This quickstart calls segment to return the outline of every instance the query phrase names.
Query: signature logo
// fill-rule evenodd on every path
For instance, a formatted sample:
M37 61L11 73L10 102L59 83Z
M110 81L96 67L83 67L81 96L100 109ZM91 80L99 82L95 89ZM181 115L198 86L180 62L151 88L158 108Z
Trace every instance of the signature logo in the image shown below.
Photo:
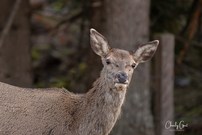
M165 128L172 131L184 131L184 128L188 127L188 124L183 121L176 122L168 121L165 123Z

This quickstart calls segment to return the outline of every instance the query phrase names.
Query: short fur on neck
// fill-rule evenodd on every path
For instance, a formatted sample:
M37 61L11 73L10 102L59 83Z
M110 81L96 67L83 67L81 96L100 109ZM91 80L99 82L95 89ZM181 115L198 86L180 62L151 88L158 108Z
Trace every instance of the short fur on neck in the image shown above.
M93 87L85 96L84 100L82 101L84 102L80 108L81 111L82 109L82 112L78 112L77 117L77 118L81 118L75 123L80 123L77 128L75 127L74 129L79 129L75 132L80 135L80 134L85 135L89 135L93 133L101 134L105 135L109 134L109 133L117 120L119 116L121 111L121 107L124 101L126 90L118 90L115 88L110 88L106 77L103 69L99 78L94 82ZM85 115L86 116L81 116L81 115ZM83 130L84 131L86 132L84 134Z

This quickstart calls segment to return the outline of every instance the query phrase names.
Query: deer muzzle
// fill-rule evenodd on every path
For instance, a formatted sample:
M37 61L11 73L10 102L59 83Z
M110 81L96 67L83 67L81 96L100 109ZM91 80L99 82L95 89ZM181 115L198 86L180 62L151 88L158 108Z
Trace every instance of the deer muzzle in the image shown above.
M128 84L128 75L124 72L118 72L115 77L116 77L117 82L116 83L124 84Z

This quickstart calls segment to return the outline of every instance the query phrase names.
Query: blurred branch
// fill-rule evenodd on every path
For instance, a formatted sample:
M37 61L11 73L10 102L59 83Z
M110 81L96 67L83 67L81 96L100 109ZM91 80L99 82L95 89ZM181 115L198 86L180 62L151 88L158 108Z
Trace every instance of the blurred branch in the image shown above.
M202 49L202 43L195 41L190 41L187 39L181 36L177 35L175 36L176 40L177 40L183 44L188 43L191 45L192 45L196 47L198 47Z
M66 18L62 20L58 23L56 23L58 24L51 29L50 35L54 35L54 33L59 29L57 28L61 28L59 27L66 23L70 23L75 21L75 20L79 18L83 15L83 11L82 10L75 13L72 15L73 14L70 15Z
M57 29L62 25L69 22L71 23L72 22L84 15L85 15L87 10L89 10L88 7L89 9L88 5L85 4L88 4L84 1L83 3L82 10L79 11L69 16L58 23L53 29L53 30ZM95 2L93 3L91 3L93 4L89 6L93 7L100 7L101 5L101 3L99 2Z
M190 26L189 26L193 18L195 12L196 12L198 4L199 4L200 0L194 0L192 3L192 4L188 12L189 12L188 15L188 17L186 19L186 23L184 27L182 29L180 33L182 34L186 34Z
M12 10L7 22L2 32L0 39L0 48L1 48L3 44L5 39L8 34L12 24L16 14L20 6L21 0L16 0L16 1L14 5L13 10Z
M194 0L193 4L192 5L190 13L191 11L191 13L187 20L187 23L185 27L182 32L183 32L183 33L187 39L187 42L184 43L184 46L180 52L179 56L177 58L177 64L181 64L183 60L186 53L187 52L190 45L191 44L189 44L194 37L194 36L196 33L197 29L199 25L198 25L201 13L202 13L202 0Z
M64 19L57 24L53 29L57 29L62 25L68 22L72 22L83 15L83 11L80 11Z

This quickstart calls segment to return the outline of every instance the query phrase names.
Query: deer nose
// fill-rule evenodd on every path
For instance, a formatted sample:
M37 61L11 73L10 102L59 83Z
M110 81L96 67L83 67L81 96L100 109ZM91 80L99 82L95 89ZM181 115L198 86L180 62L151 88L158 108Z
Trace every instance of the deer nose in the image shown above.
M125 72L121 72L116 75L116 76L120 84L121 83L125 83L126 82L128 77L126 73Z

